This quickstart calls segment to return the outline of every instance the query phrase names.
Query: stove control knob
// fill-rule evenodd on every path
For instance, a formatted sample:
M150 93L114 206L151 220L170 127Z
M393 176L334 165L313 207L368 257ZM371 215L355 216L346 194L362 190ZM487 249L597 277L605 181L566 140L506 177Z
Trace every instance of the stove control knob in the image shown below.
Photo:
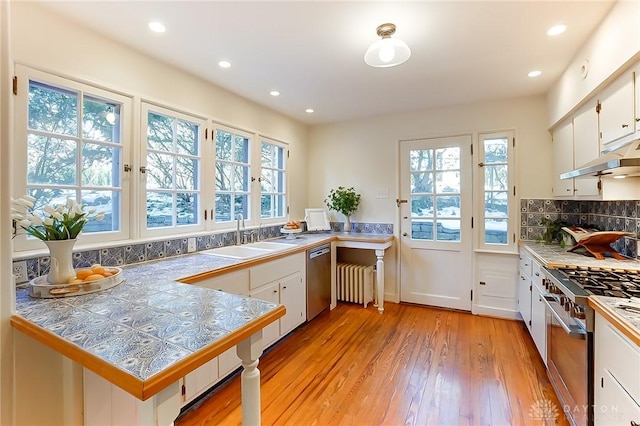
M585 319L586 317L584 309L584 307L577 305L576 305L574 310L575 312L575 317L581 319Z
M573 302L567 300L564 306L565 310L565 311L569 312L573 311L573 306L572 308Z

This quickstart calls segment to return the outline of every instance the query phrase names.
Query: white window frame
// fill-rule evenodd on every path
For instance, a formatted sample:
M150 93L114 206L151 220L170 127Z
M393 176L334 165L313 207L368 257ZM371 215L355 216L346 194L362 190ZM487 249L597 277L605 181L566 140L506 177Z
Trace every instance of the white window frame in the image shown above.
M15 73L18 79L17 95L15 97L15 126L14 135L16 142L13 152L15 171L13 178L13 197L20 197L27 192L27 166L28 106L29 84L32 80L55 87L76 92L100 99L120 104L120 123L121 133L120 137L121 155L120 163L123 168L121 172L121 194L120 229L116 231L109 231L94 233L81 233L77 240L82 244L91 244L130 239L130 220L127 214L130 210L129 202L131 190L129 177L124 168L125 164L131 164L132 117L132 102L131 98L109 90L85 83L16 64ZM44 246L40 241L34 238L28 238L22 231L14 239L14 252L40 249ZM81 183L70 188L83 188ZM81 169L79 164L77 172L81 176ZM80 137L80 141L85 139Z
M172 235L182 235L205 230L206 224L204 217L204 212L210 209L211 202L206 198L210 192L206 179L203 178L205 171L210 166L205 162L210 156L204 136L208 123L206 119L195 115L143 100L141 104L140 135L140 167L137 171L139 176L139 192L137 200L140 207L139 228L141 237L154 237ZM147 228L147 219L146 215L147 209L147 184L148 174L142 172L147 166L147 139L148 117L149 111L162 115L197 124L199 145L198 149L199 165L196 180L197 190L199 201L196 211L196 223L187 225L176 225L153 228ZM174 190L166 192L177 192Z
M288 144L262 136L257 148L259 153L260 175L262 177L262 170L261 151L262 143L266 143L283 149L283 153L284 169L282 169L284 177L284 197L283 216L278 217L264 218L261 217L261 204L262 190L259 184L257 188L258 192L257 211L257 218L260 218L261 223L270 224L286 222L289 214L289 163L289 148ZM281 169L267 168L270 170L279 170Z
M476 193L478 198L476 203L477 209L475 230L477 230L477 246L479 250L495 252L507 252L511 253L516 251L517 240L516 235L518 210L515 189L515 130L500 131L481 133L478 134L477 155L474 155L477 165L478 163L476 181L477 182ZM507 139L507 160L508 174L507 193L507 241L505 244L485 242L485 186L484 178L485 168L479 165L484 161L485 156L484 149L484 141L488 139L499 139L501 138Z

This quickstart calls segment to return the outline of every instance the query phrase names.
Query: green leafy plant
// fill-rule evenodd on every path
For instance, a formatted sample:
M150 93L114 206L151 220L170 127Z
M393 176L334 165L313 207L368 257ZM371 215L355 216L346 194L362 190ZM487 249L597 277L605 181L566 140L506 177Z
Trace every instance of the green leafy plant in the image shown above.
M545 229L543 233L540 237L535 240L542 241L547 243L551 243L558 242L564 243L563 238L563 233L561 228L568 225L564 222L558 218L553 220L548 218L543 217L540 221L541 225L545 226Z
M331 210L339 212L346 216L348 216L355 212L359 206L361 198L361 195L357 193L353 187L347 188L340 186L336 189L331 189L328 197L324 201L327 207Z

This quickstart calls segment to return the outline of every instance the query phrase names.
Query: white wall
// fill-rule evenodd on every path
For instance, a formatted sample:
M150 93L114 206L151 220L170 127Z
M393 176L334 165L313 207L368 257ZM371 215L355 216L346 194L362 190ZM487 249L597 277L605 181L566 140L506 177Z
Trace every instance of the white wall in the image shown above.
M588 99L590 94L615 77L622 68L640 59L640 1L618 1L597 29L575 56L560 78L548 93L549 128L553 126L565 116L580 106L581 102ZM583 78L581 68L588 60L588 74Z
M544 96L523 98L418 111L360 120L312 127L310 133L309 158L309 204L313 207L324 207L323 201L330 189L339 186L352 186L363 195L361 206L353 216L355 222L376 222L393 223L396 234L398 229L398 212L395 200L398 196L398 141L402 140L472 133L476 145L478 133L514 129L516 136L516 152L517 198L551 198L552 174L552 148L551 137L546 128L547 116ZM388 299L397 299L397 276L394 250L390 249L385 261L385 294ZM388 199L376 199L379 190L389 190ZM334 212L333 220L343 221L342 216L336 217Z
M261 134L290 144L290 187L293 215L303 216L306 203L307 126L173 67L150 58L63 18L37 4L29 2L12 2L13 59L18 63L92 82L133 95L156 101L212 118L223 123Z

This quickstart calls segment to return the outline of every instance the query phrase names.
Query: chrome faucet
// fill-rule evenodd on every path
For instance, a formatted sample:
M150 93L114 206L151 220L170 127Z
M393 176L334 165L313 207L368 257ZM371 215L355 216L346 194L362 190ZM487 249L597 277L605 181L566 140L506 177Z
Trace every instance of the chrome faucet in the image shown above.
M240 224L242 221L242 227L243 231L245 229L245 225L243 215L239 212L236 216L237 225L236 236L236 245L241 245L242 243L242 238Z

